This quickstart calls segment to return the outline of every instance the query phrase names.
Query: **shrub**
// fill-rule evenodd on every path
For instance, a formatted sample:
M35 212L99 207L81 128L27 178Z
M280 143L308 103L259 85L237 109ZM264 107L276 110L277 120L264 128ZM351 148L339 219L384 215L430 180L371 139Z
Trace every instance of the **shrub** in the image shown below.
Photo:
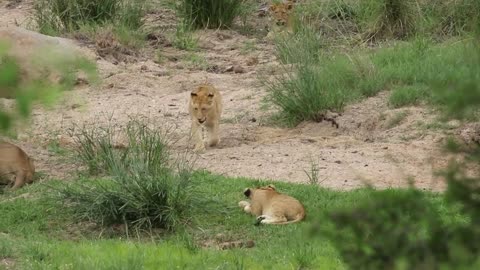
M412 0L361 0L359 4L358 12L358 22L362 30L365 34L365 38L370 40L376 38L390 37L403 38L409 36L415 32L416 28L416 20L420 15L418 11L416 1Z
M64 31L68 32L77 30L83 25L101 25L107 23L112 23L124 26L133 29L137 29L143 25L142 19L144 11L144 1L116 0L104 0L100 1L90 0L42 0L35 2L33 17L41 33L48 34L53 34Z
M330 224L324 223L321 230L324 235L328 235L333 245L337 248L346 264L352 269L396 269L403 264L408 269L437 269L433 266L438 266L432 254L428 250L433 236L429 226L439 222L438 212L425 197L424 193L412 189L408 191L379 191L372 194L371 198L358 202L356 206L352 208L334 210L326 215Z
M180 13L189 24L196 28L200 28L204 27L211 28L228 27L232 25L233 21L240 13L241 1L235 0L182 0L180 9Z
M83 127L77 134L77 140L80 146L77 153L91 171L102 170L111 175L111 179L92 180L74 183L67 186L60 192L64 199L71 203L79 218L87 219L104 225L119 224L125 224L128 230L132 226L135 230L157 228L173 230L187 218L187 211L196 205L200 196L193 196L191 170L188 162L183 160L175 162L169 152L168 133L148 127L147 121L133 119L123 128L96 129L87 132ZM129 144L123 149L116 149L113 140L123 130Z

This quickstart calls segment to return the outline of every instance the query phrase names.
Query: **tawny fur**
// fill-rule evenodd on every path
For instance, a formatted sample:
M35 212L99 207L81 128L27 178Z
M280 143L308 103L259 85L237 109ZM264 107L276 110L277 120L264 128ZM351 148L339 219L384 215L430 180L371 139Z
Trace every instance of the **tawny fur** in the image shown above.
M257 220L258 221L263 224L286 224L298 222L305 218L305 210L303 205L296 199L288 195L277 192L273 185L267 185L269 186L252 189L248 188L243 192L250 200L250 202L246 201L240 201L239 206L246 212L256 216Z
M212 84L202 84L193 91L192 90L189 105L189 111L191 118L191 134L194 144L194 152L202 152L206 150L202 134L202 126L206 127L208 136L208 146L215 146L220 142L219 133L219 124L222 111L222 97L219 91Z
M280 34L291 33L293 30L294 22L293 17L293 13L294 5L296 1L294 0L287 0L277 3L271 3L269 8L270 16L271 21L270 26L271 29L267 35L267 39L274 39L275 35Z
M0 142L0 183L7 184L11 184L13 181L13 190L17 189L21 187L27 183L33 182L33 178L35 171L34 163L32 159L19 147L10 143L4 142Z

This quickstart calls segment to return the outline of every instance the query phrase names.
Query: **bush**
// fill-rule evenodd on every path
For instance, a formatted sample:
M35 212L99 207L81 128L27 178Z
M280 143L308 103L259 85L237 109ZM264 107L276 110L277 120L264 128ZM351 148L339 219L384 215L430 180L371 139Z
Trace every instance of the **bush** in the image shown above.
M381 191L373 193L371 198L358 202L354 208L338 209L327 214L326 220L331 221L331 224L323 223L321 231L331 239L331 243L338 249L345 263L352 269L396 269L403 264L408 269L437 269L438 265L429 251L430 245L433 235L429 230L431 225L439 222L438 212L425 197L424 193L413 189L406 191Z
M193 196L190 164L183 160L175 163L169 152L168 134L149 127L147 121L133 119L122 129L117 128L86 130L82 128L76 137L80 147L77 152L84 163L93 172L100 170L108 173L112 178L71 184L61 190L62 197L72 204L79 218L86 219L105 225L118 224L126 224L127 230L132 226L135 230L157 228L173 230L188 218L187 211L198 205L199 196ZM116 149L113 140L121 129L125 132L128 144L125 148Z
M144 13L144 1L118 0L104 0L100 1L92 0L42 0L35 2L33 17L41 33L48 34L53 34L64 31L68 32L77 30L83 25L101 25L107 23L112 23L124 26L134 30L140 28L143 24L142 18Z
M417 3L413 0L361 0L359 4L358 17L357 16L361 30L366 34L365 38L370 40L376 38L390 37L403 38L415 33L416 27L416 20L420 15L417 9Z
M233 21L240 13L241 1L237 0L182 0L180 9L180 13L189 24L196 28L201 28L205 27L210 28L228 27L232 25Z

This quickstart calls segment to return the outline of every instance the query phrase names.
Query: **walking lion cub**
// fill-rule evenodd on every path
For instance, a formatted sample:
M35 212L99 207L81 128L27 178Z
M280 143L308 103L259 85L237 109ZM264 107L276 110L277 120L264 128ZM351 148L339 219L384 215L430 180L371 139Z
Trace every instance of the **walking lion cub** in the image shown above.
M189 105L189 111L191 118L191 135L195 145L194 150L196 152L205 152L205 145L203 139L203 134L202 130L203 126L206 127L208 135L208 146L215 146L220 142L219 133L219 123L222 111L222 97L220 93L213 85L204 83L200 85L194 90L191 93Z
M239 202L239 206L246 212L256 216L257 221L256 221L255 225L264 224L288 224L298 222L305 218L305 210L303 205L296 199L288 195L277 192L273 185L267 185L269 186L251 189L251 188L245 189L244 194L252 202L242 201Z
M35 171L33 160L19 147L10 143L0 141L0 183L9 185L12 182L14 182L12 189L13 190L17 189L21 187L26 183L30 183L33 182L33 178Z

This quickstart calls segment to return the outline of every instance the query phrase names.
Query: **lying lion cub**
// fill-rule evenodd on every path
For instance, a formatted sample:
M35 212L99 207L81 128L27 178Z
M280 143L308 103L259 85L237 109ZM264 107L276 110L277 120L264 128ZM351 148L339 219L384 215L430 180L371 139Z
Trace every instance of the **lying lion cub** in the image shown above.
M194 141L195 145L194 151L199 152L205 151L205 145L203 141L202 130L202 126L207 127L208 137L208 146L215 146L220 142L218 131L219 133L219 123L222 111L222 98L220 92L213 86L209 84L201 84L198 88L191 92L191 95L189 105L189 111L191 118L191 135Z
M245 212L253 214L257 217L256 225L262 224L286 224L298 222L305 218L305 210L303 205L293 197L277 192L273 185L269 185L267 186L254 189L246 188L244 193L251 201L250 203L246 201L240 201L239 206L244 209Z
M0 183L5 184L9 184L14 182L12 190L22 187L25 183L29 183L33 182L33 178L35 171L33 160L19 147L10 143L4 142L0 142Z

